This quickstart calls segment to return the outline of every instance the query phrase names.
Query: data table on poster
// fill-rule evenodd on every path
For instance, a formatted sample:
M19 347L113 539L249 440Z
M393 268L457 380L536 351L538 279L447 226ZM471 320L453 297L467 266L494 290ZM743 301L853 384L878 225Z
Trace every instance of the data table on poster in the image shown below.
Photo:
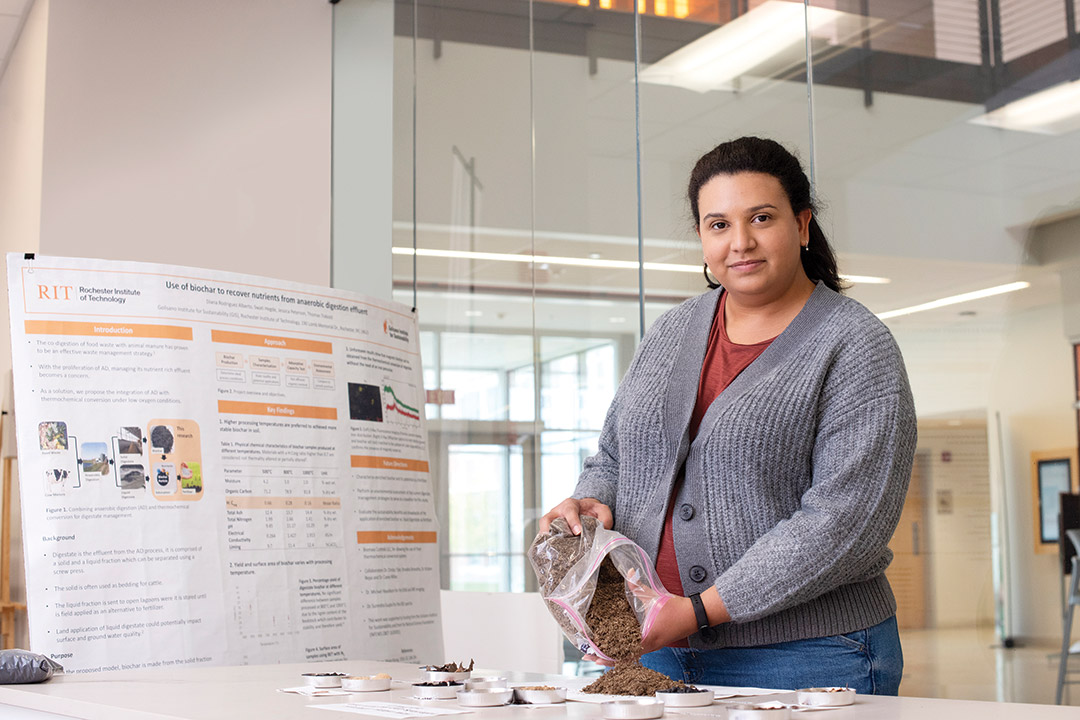
M337 493L338 482L337 471L331 468L290 468L245 466L225 468L226 488L227 534L229 550L312 549L341 547L341 500Z

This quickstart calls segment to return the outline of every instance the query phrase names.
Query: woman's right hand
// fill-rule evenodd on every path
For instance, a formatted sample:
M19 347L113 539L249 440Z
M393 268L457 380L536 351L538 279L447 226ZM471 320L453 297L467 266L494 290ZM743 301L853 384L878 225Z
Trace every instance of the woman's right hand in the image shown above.
M540 518L539 529L541 533L547 532L552 522L559 517L564 518L574 534L578 535L581 531L580 515L588 515L597 518L605 529L611 529L613 525L613 515L610 508L595 498L584 498L580 500L572 498L567 498L546 514Z

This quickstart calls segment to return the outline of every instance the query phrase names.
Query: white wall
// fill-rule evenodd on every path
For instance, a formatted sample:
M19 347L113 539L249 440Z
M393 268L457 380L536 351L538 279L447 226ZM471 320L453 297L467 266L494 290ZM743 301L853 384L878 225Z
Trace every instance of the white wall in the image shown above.
M42 160L44 133L48 0L38 0L32 7L7 69L0 81L0 249L4 252L34 252L38 251L41 216ZM0 359L0 374L9 368L10 336L7 331L8 319L6 291L0 299L3 317L0 321Z
M1072 404L1075 393L1071 345L1064 336L1062 309L1059 304L1011 314L1005 328L1005 340L991 384L989 413L992 441L994 437L994 415L999 412L1001 416L1008 527L1010 551L1013 632L1016 637L1061 641L1060 583L1061 577L1057 554L1035 554L1030 462L1030 453L1076 446L1076 419ZM990 457L992 475L997 479L1001 467L996 442L992 442Z
M47 40L49 0L37 0L30 12L6 70L0 81L0 248L1 252L37 252L40 228L42 155L43 149ZM11 582L12 598L19 602L25 600L25 581L23 565L18 487L16 483L12 496L13 509ZM10 351L7 292L0 294L0 377L4 378L3 392L6 393ZM24 615L16 619L15 647L28 647L28 633ZM14 436L9 432L4 439L13 443ZM8 408L9 398L0 404ZM13 445L4 450L13 453ZM7 520L0 517L0 527Z
M41 253L183 264L323 284L329 280L332 5L310 0L186 0L182 2L147 2L140 0L52 0L49 14L41 236Z
M0 250L181 264L250 273L328 285L330 265L331 4L309 0L186 0L182 3L133 0L37 0L0 84ZM13 551L13 590L22 593L21 534L16 526ZM0 378L10 367L9 332L0 333ZM18 627L17 645L28 646L24 625ZM0 300L7 330L6 292Z

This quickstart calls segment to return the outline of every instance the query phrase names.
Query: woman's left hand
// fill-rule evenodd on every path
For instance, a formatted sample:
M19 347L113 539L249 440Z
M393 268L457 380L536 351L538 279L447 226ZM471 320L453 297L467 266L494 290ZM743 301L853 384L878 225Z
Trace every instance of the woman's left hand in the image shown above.
M670 645L675 642L686 638L697 630L695 617L690 598L667 595L664 602L658 602L648 617L643 627L642 652L647 653Z
M644 609L644 619L642 623L642 653L650 652L687 637L696 630L694 611L689 599L673 595L662 589L655 589L645 582L638 582L636 577L627 577L626 582L637 603Z

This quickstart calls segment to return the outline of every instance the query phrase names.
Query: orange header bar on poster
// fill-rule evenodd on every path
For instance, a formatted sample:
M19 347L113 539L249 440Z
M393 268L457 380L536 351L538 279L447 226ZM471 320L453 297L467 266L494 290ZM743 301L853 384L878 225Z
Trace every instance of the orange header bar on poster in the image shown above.
M185 327L164 325L94 322L26 320L24 325L26 334L43 335L66 335L123 338L154 338L193 341L193 333L191 327Z
M432 544L437 542L437 533L433 531L357 531L357 544Z
M326 354L332 354L332 344L328 342L286 337L264 335L221 330L211 330L211 338L214 342L244 345L266 348L272 348L303 351Z
M362 456L352 455L351 460L351 468L367 468L424 472L429 472L429 465L426 461L398 458L374 456Z
M337 420L337 408L300 405L289 405L285 404L218 400L218 412L222 414L239 414L297 418L326 419Z

